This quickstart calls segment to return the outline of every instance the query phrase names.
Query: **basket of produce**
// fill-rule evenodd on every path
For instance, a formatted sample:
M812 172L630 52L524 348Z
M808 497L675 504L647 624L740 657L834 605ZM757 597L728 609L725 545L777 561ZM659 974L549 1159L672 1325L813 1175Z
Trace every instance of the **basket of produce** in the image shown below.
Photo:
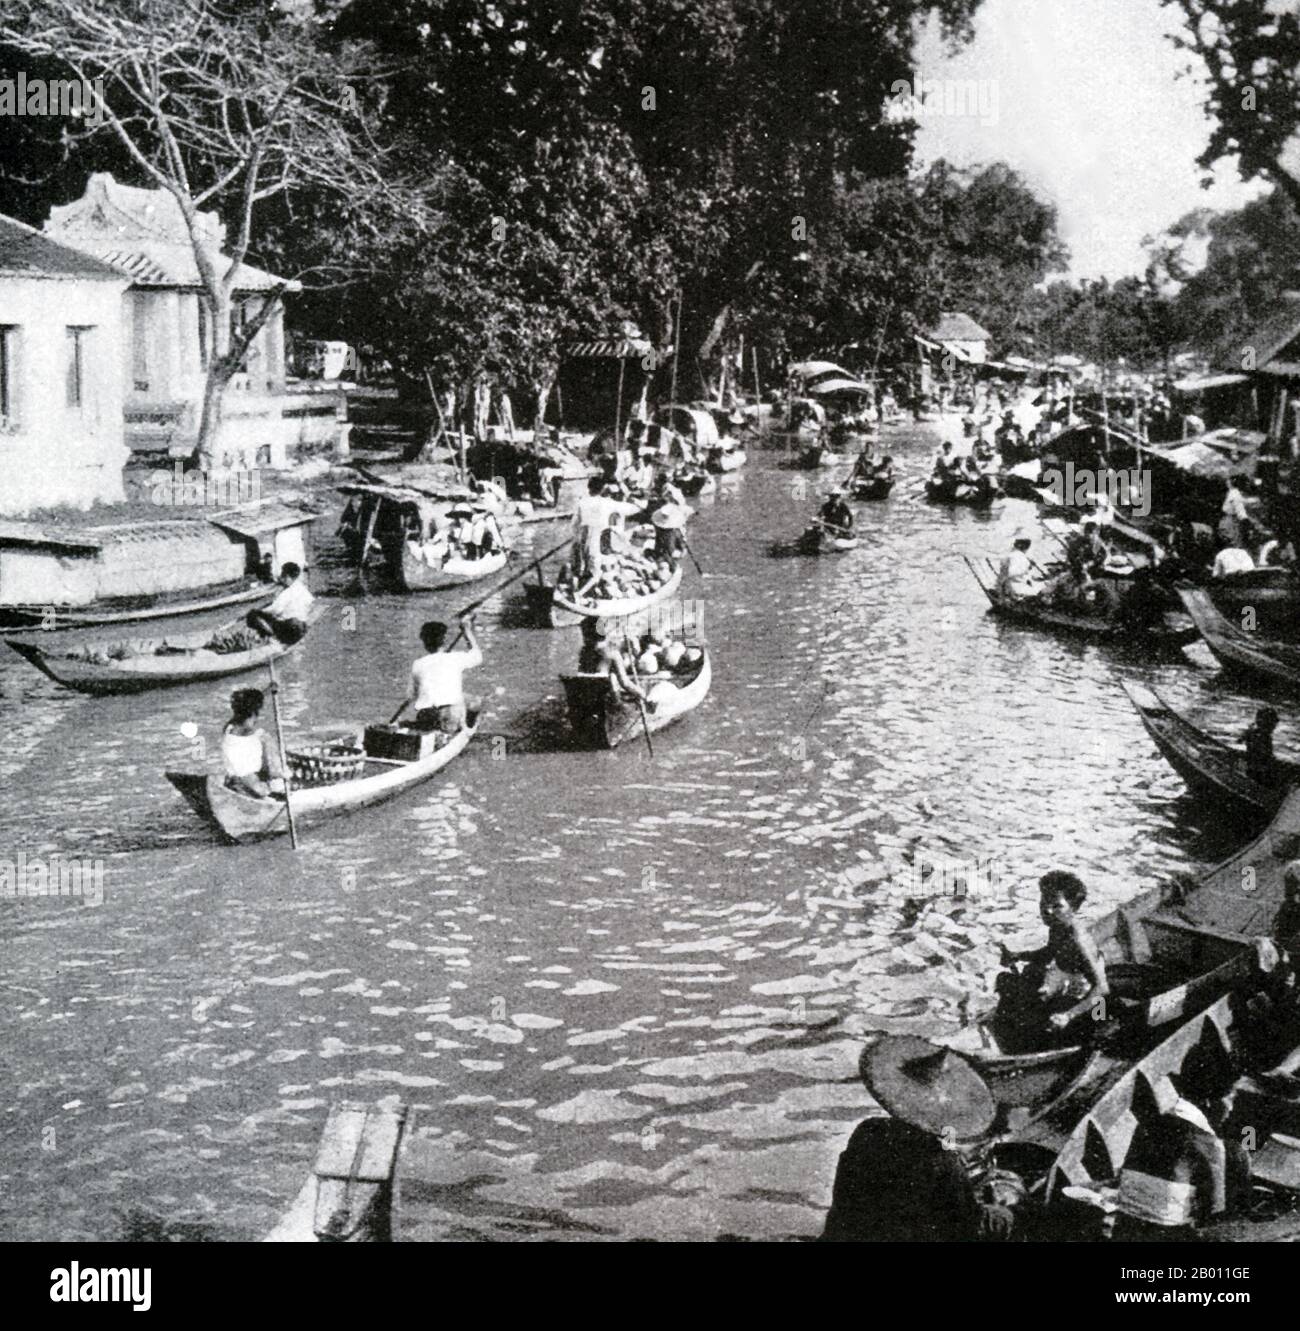
M353 779L361 775L366 759L365 751L350 742L329 742L289 750L286 754L292 784L296 787L318 786Z

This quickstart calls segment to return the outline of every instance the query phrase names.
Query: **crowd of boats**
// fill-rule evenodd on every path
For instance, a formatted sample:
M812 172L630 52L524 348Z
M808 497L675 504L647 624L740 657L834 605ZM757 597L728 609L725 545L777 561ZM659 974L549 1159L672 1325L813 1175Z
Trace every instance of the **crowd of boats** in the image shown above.
M1277 711L1266 706L1238 744L1207 734L1152 692L1125 685L1149 736L1194 794L1211 799L1254 840L1197 879L1168 883L1085 927L1083 883L1059 870L1041 883L1046 947L1002 962L995 1005L946 1043L882 1033L868 1039L860 1072L884 1114L863 1122L841 1156L825 1238L1300 1237L1300 791L1300 765L1272 753ZM89 693L133 692L269 670L273 733L263 725L264 692L237 689L222 737L222 772L167 772L168 779L204 821L230 843L280 835L401 794L441 772L473 742L483 712L463 678L482 664L473 617L483 603L526 579L523 604L538 627L581 629L573 669L560 677L575 744L609 748L644 741L700 706L710 691L713 663L697 627L669 609L691 564L691 499L743 464L757 432L783 426L795 468L847 467L793 547L798 554L847 554L861 541L861 502L888 501L899 480L880 439L899 411L883 393L863 398L817 370L847 402L832 416L788 400L777 422L755 401L747 409L682 406L595 436L581 454L556 441L523 487L461 471L456 488L359 467L345 483L340 538L360 577L375 557L396 589L440 594L477 582L490 589L452 615L425 623L403 705L392 717L309 743L289 743L278 717L274 664L309 638L320 609L296 563L283 562L273 600L212 632L60 642L58 632L9 643L59 684ZM1228 483L1211 512L1156 513L1115 504L1102 478L1150 448L1140 434L1108 419L1080 422L1073 402L1024 401L1007 392L970 404L962 425L967 452L945 441L929 472L904 486L930 503L988 507L1014 496L1040 504L1039 530L1022 529L999 564L969 565L997 616L1038 628L1130 640L1164 652L1201 638L1224 666L1262 683L1300 690L1300 590L1282 505ZM321 1188L363 1184L382 1202L404 1122L401 1114L347 1119L348 1150L308 1185L319 1238ZM517 534L530 522L569 522L565 538L514 570ZM1098 483L1068 497L1041 481L1066 450ZM382 1135L385 1171L349 1174L371 1129Z

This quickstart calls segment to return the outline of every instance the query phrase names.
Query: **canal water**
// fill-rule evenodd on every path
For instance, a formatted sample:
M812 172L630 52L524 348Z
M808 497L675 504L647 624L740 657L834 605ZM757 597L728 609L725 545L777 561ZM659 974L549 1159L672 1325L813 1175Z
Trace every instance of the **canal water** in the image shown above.
M689 535L704 576L689 568L682 594L700 604L715 671L712 693L698 712L643 746L596 754L568 750L558 675L575 663L577 633L527 627L514 587L483 608L485 732L440 780L394 803L310 830L296 855L286 844L232 848L215 843L164 779L164 769L197 766L196 732L212 762L229 686L96 701L62 690L15 657L1 663L0 858L102 867L102 899L0 899L3 1100L0 1121L0 1238L87 1239L159 1234L246 1239L264 1234L306 1177L329 1104L345 1099L416 1106L401 1186L403 1238L783 1239L819 1232L839 1150L872 1103L855 1075L863 1034L872 1028L943 1035L988 1001L998 945L1037 939L1036 877L1052 866L1077 871L1090 886L1089 917L1233 847L1232 831L1208 824L1152 749L1116 680L1150 679L1204 722L1231 732L1248 724L1252 705L1221 685L1203 648L1163 660L997 624L961 557L998 559L1034 510L1014 500L987 514L928 506L917 494L936 440L919 429L886 437L903 475L889 502L856 506L865 540L856 552L810 559L785 553L835 472L796 473L779 450L762 451L700 506ZM281 673L289 736L387 717L401 698L420 623L473 597L354 595L325 520L314 582L329 613ZM527 530L539 554L564 535L545 522Z

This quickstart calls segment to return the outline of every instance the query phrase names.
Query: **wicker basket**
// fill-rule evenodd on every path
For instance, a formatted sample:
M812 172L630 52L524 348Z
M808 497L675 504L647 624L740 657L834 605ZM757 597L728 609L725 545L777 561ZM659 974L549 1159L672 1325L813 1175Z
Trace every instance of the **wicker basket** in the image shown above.
M361 774L365 764L365 751L351 744L329 743L287 751L286 755L292 785L298 788L331 784L356 778Z

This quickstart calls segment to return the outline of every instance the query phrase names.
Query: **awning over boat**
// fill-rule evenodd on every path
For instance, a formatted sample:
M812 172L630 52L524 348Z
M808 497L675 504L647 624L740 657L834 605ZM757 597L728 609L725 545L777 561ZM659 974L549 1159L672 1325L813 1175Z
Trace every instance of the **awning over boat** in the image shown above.
M320 516L319 512L278 501L267 502L224 510L208 517L208 521L219 529L244 538L256 538L292 527L307 525L313 522Z
M1170 447L1148 446L1145 451L1150 457L1167 462L1185 473L1201 477L1221 479L1234 474L1240 474L1264 442L1266 436L1259 432L1229 429L1225 429L1192 439Z
M1224 374L1190 376L1176 381L1172 386L1175 392L1185 394L1195 394L1240 384L1248 381L1249 376L1244 374L1222 373Z
M64 531L51 530L28 522L4 521L0 523L0 548L41 548L79 554L93 554L102 549L103 541L95 536L74 530Z
M872 390L870 386L848 377L837 377L823 380L807 386L806 390L810 395L828 396L833 394L842 393L870 394Z
M587 341L577 341L565 344L562 349L564 354L571 358L593 358L608 359L641 358L649 355L653 349L651 343L644 339L622 338L620 339L599 339ZM666 358L671 352L660 353Z
M793 364L789 368L789 374L804 380L830 375L851 379L853 373L835 363L817 360L812 360Z

